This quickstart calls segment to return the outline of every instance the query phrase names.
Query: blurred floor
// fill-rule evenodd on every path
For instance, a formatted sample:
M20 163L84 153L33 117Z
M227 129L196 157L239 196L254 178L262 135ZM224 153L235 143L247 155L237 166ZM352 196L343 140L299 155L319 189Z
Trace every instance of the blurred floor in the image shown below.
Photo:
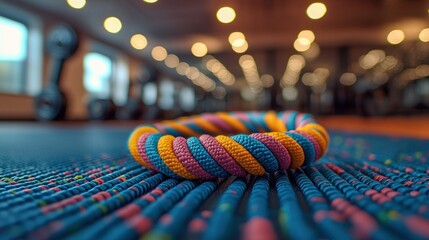
M94 238L119 239L158 238L175 239L250 239L255 235L270 239L429 239L428 168L427 170L428 141L408 138L376 136L382 132L397 136L417 136L427 138L426 118L391 118L369 119L334 116L319 119L330 129L332 139L328 153L315 166L256 178L233 178L223 181L209 181L205 182L179 181L151 172L126 156L126 139L131 130L139 122L61 122L50 124L28 123L0 123L0 216L4 217L0 224L0 239L90 239Z
M369 118L353 116L331 116L327 117L317 117L318 121L328 129L339 130L350 132L370 133L402 137L412 137L429 139L429 116L413 116L409 117L405 116L397 116L373 118Z

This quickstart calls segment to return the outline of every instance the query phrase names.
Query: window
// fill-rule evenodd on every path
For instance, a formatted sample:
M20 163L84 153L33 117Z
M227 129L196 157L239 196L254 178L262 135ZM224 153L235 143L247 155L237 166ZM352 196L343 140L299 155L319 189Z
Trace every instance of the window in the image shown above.
M150 82L144 85L142 98L145 105L153 105L156 103L157 99L157 87L156 83Z
M28 44L28 28L22 23L0 16L0 89L1 92L12 93L22 93L26 91L25 82L27 70Z
M129 65L125 56L110 47L97 42L94 42L92 46L92 51L85 55L83 60L84 70L83 82L85 88L90 95L92 97L104 99L112 99L116 106L125 106L128 100L129 80Z
M163 79L165 80L162 80L159 87L160 89L160 94L159 103L158 101L159 107L163 110L170 110L174 108L175 102L175 87L174 82L168 79Z
M184 87L180 90L180 94L179 101L180 105L183 110L189 112L193 111L195 107L195 92L193 88L189 87Z
M22 94L34 96L40 93L42 86L43 54L43 38L42 23L39 17L31 12L9 5L6 1L2 1L0 9L0 93L17 94Z
M87 54L84 58L84 86L91 96L104 99L107 99L111 97L111 88L112 66L112 62L110 58L104 55L97 53L92 52Z

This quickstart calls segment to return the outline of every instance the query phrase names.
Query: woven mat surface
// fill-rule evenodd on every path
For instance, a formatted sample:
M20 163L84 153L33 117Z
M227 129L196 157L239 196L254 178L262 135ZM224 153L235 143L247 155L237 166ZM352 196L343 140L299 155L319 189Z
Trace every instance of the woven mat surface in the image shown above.
M429 239L429 141L415 139L344 133L331 131L331 143L327 155L312 167L259 177L235 178L206 182L178 181L150 171L128 158L125 143L131 128L100 127L95 125L71 127L19 124L2 124L0 131L0 239L137 239L141 237L150 239L295 239Z

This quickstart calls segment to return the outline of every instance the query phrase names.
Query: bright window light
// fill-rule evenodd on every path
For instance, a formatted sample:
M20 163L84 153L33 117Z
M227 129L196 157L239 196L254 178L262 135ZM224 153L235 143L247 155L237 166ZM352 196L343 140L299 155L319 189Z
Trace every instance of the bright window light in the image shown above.
M109 98L111 94L110 95L110 90L112 70L112 60L108 57L104 55L97 53L88 53L84 58L84 85L87 91L91 94L101 98Z
M26 26L19 22L6 18L0 16L0 92L17 93L21 93L25 91L26 87L25 80L27 72L27 56L28 46L27 48L28 40L28 30Z
M28 30L24 24L0 16L0 61L22 61L26 59L27 55Z

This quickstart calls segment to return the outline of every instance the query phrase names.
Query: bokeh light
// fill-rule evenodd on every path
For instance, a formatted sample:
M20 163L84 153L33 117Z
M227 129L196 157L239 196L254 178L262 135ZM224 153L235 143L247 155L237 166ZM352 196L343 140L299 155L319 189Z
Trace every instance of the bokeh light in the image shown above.
M167 58L167 54L168 54L165 48L160 46L157 46L153 48L151 52L152 57L157 61L163 61Z
M317 2L310 5L307 9L307 14L309 18L314 19L319 19L323 17L326 13L327 12L327 8L326 8L325 4Z
M397 30L392 30L388 35L387 37L387 41L391 44L395 45L400 43L404 40L405 36L404 32L402 30L396 29Z
M144 49L147 45L148 42L147 41L146 37L140 34L136 34L132 36L130 40L130 43L132 47L138 50L140 50Z
M118 33L122 28L122 24L120 20L116 17L111 16L111 17L106 18L104 22L104 26L107 31L111 33Z
M203 43L199 42L197 42L192 45L191 50L192 54L197 57L202 57L206 55L208 51L208 50L207 46Z
M86 4L86 0L67 0L68 5L73 8L78 9L82 9Z
M218 10L216 15L218 20L222 23L226 23L224 24L230 23L235 20L236 15L235 11L233 8L229 7L223 7Z
M315 34L310 30L305 30L301 31L298 35L298 39L306 39L311 43L313 43L315 39Z
M429 42L429 28L427 28L423 29L419 34L419 37L420 41L425 42Z

